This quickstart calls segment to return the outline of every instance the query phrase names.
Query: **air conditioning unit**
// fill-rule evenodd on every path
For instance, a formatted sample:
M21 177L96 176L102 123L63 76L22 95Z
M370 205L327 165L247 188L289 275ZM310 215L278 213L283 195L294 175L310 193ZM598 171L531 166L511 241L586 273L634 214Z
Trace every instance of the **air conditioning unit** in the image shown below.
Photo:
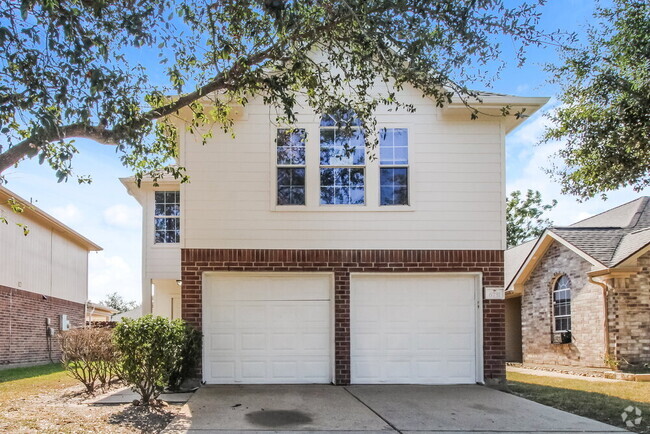
M66 314L62 314L61 316L60 314L60 329L61 331L65 331L70 329L70 323Z
M571 332L557 332L552 334L552 338L551 343L554 344L568 344L572 342L572 337Z

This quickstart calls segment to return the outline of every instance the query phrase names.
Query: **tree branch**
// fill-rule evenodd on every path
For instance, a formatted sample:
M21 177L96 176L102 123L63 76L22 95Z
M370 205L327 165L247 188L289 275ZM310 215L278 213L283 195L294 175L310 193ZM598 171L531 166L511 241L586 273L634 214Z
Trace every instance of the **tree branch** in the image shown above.
M0 173L19 162L23 158L38 151L44 143L78 137L90 138L100 143L107 144L115 144L116 142L113 136L113 131L100 127L77 124L68 125L60 127L47 133L37 134L27 138L0 154Z

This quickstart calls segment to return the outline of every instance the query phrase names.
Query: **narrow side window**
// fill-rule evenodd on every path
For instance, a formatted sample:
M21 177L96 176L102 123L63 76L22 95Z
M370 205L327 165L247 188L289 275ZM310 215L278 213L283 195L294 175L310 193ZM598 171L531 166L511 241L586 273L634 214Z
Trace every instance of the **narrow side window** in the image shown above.
M277 129L276 145L277 183L277 205L305 205L305 147L306 133L304 129Z
M384 206L391 205L409 205L409 199L408 135L408 130L404 128L384 128L380 133L379 139L380 153L380 205Z
M554 328L555 332L571 332L571 287L569 278L565 275L563 275L557 279L553 289L553 306Z
M180 191L155 191L154 225L155 231L154 242L158 244L161 243L180 243Z

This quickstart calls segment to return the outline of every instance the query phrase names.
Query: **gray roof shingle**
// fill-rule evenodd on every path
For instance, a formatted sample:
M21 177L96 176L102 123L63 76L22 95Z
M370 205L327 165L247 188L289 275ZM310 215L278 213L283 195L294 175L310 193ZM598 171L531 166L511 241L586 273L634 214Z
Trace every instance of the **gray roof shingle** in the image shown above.
M549 230L599 262L607 267L615 266L632 254L650 243L650 198L645 196L579 222L568 227L553 227Z

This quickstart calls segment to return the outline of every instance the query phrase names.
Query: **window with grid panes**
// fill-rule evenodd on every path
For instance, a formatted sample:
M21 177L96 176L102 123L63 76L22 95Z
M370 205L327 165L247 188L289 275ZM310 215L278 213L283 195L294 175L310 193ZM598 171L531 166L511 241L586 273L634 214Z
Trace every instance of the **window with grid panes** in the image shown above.
M556 280L553 290L553 306L554 328L554 332L567 332L571 331L571 287L569 279L565 274Z
M276 145L277 183L277 205L305 205L305 166L306 162L305 153L305 147L306 133L304 129L277 129Z
M365 201L365 140L359 119L352 112L342 112L322 116L320 126L320 205L363 205Z
M180 191L155 191L155 197L154 220L155 235L154 240L156 244L167 243L180 243Z
M408 131L404 128L386 128L381 130L379 135L380 159L380 205L384 206L391 205L409 205L408 177Z

